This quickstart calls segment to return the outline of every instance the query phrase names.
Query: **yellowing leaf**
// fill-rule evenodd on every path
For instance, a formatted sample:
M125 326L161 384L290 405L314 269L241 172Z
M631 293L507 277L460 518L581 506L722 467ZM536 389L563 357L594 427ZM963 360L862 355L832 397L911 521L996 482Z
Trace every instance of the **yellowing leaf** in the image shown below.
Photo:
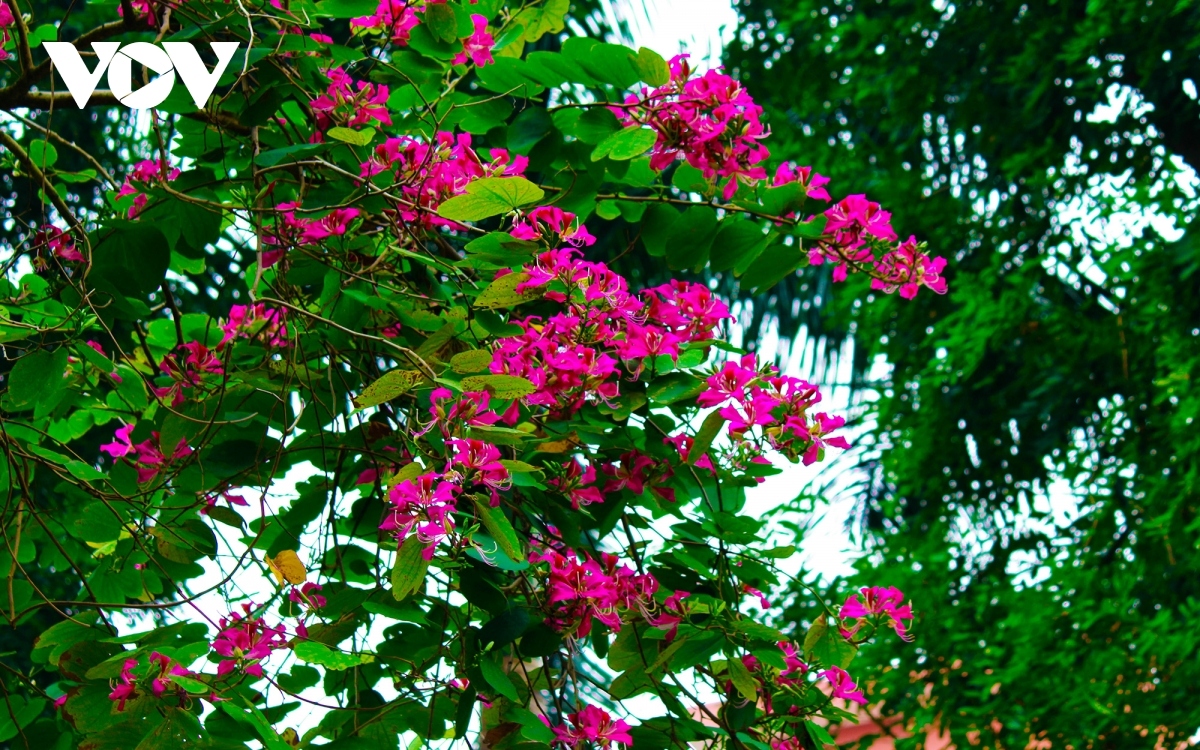
M294 585L304 583L307 577L307 570L295 551L291 550L283 550L277 554L274 560L267 556L266 563L280 586L286 581Z
M327 135L336 140L357 146L368 146L375 137L376 131L372 128L366 128L360 131L342 127L335 127L327 131Z
M401 395L420 383L423 377L419 371L413 370L391 370L366 388L359 396L352 400L356 408L366 408L384 403Z
M487 391L499 398L508 399L518 398L536 392L536 386L530 381L522 377L502 374L493 374L467 377L462 380L461 385L465 391Z
M501 277L493 281L475 300L475 306L486 308L512 307L523 302L540 299L542 295L541 291L537 289L531 289L517 292L516 287L530 278L528 273L512 273Z

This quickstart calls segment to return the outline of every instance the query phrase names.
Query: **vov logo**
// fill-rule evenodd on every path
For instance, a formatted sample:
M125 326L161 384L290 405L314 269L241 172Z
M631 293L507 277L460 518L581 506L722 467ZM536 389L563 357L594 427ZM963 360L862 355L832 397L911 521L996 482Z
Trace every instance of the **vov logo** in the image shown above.
M78 50L70 42L43 42L43 48L80 109L84 109L106 70L109 89L121 103L132 109L146 109L158 106L170 95L178 74L197 107L203 108L240 45L236 42L209 42L210 46L218 61L210 72L194 46L187 42L164 42L159 46L146 42L125 44L103 41L91 43L98 61L94 69L89 71ZM136 61L154 73L156 77L135 92L132 87L132 64Z

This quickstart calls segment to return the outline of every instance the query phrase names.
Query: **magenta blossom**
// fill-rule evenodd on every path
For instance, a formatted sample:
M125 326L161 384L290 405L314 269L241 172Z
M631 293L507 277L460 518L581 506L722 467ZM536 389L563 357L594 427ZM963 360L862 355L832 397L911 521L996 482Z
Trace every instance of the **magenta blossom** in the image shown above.
M828 680L832 687L832 697L849 700L864 706L869 702L856 684L845 670L836 666L832 666L819 674L820 677Z
M484 15L472 14L471 18L474 30L471 36L463 40L463 51L454 57L452 64L457 65L466 64L468 60L481 67L494 63L491 51L495 44L495 40L487 31L488 20Z
M905 641L912 641L912 637L907 630L914 616L910 604L902 604L905 595L896 587L867 587L860 589L860 594L851 594L840 609L839 618L860 620L851 629L843 628L843 633L851 638L858 629L863 619L873 617L882 616L887 624ZM861 593L862 600L858 599Z
M633 741L629 733L630 727L624 720L614 719L605 711L593 705L587 705L581 710L567 715L570 726L560 725L552 727L555 733L554 744L562 748L580 750L591 745L595 745L606 750L614 743L631 746Z
M443 480L442 475L430 473L421 476L414 480L407 480L392 487L388 496L392 507L379 528L394 533L398 543L402 544L409 535L414 533L421 542L427 545L423 553L424 559L431 560L438 542L452 533L455 527L452 513L456 508L456 494L462 490L456 482Z

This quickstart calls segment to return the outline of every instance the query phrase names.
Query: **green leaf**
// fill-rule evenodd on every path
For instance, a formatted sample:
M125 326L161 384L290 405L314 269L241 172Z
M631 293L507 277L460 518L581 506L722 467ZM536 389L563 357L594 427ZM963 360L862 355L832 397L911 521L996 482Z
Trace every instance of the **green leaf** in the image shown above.
M638 126L622 129L608 136L598 144L591 154L591 160L596 161L607 158L617 161L626 161L637 157L643 154L653 146L657 139L656 133L651 129Z
M375 137L376 133L375 129L370 127L359 130L355 130L343 127L334 127L329 129L326 133L332 139L353 145L363 147L369 145ZM434 7L446 7L444 6L431 6Z
M30 158L40 169L45 170L51 167L56 163L58 156L56 148L46 140L35 140L30 145L28 151Z
M519 701L519 695L516 687L509 676L500 666L493 655L485 655L480 661L480 669L488 683L502 696L515 703Z
M748 257L752 259L763 251L770 239L770 235L763 232L761 224L752 220L736 220L727 218L718 231L712 245L709 262L710 269L715 272L725 271L733 268Z
M354 407L361 409L378 405L394 399L410 390L422 381L425 377L419 371L411 370L392 370L365 388L359 396L353 399Z
M537 42L541 37L549 33L556 33L562 31L565 27L565 18L570 6L570 0L545 0L547 1L522 10L515 18L513 22L525 26L525 41L529 43Z
M668 64L661 55L650 49L643 47L638 50L636 62L642 81L652 86L662 86L670 81L670 70Z
M499 445L519 445L531 439L531 434L516 429L493 426L469 426L468 431L468 437Z
M773 287L784 278L797 270L803 257L798 246L788 246L781 243L777 243L765 249L741 276L740 282L743 289L765 290Z
M300 641L294 645L293 650L298 660L306 663L320 665L333 670L340 671L359 665L374 662L375 656L371 654L361 653L355 654L335 650L323 644L312 641Z
M507 137L507 144L510 151L520 154L528 154L532 148L549 134L553 128L552 118L543 107L530 107L520 114L508 128Z
M605 108L591 108L578 115L578 110L561 110L555 113L555 121L559 128L572 135L585 144L595 145L623 129L621 123L611 111ZM571 113L577 115L572 122L570 117Z
M488 369L493 359L492 353L486 350L470 350L455 354L448 363L453 371L459 373L477 373Z
M756 621L747 619L736 620L735 626L737 630L753 638L774 642L789 640L786 635L780 631L776 629Z
M540 299L543 294L541 288L526 289L520 292L516 291L517 286L529 280L529 274L523 272L507 274L491 282L475 300L475 306L491 309L512 307L524 302Z
M543 190L531 182L521 177L491 177L479 179L468 184L466 194L453 197L440 205L438 211L439 216L456 221L477 221L506 213L522 206L541 201L545 194Z
M805 725L809 735L818 747L837 746L837 741L833 738L825 727L821 726L810 720L805 720Z
M448 42L455 41L458 37L458 24L453 10L448 4L434 4L426 7L423 17L424 24L429 28L435 38Z
M373 15L378 5L377 0L320 0L316 6L315 15L336 18L350 18Z
M819 239L823 234L829 218L823 214L818 214L808 221L799 223L794 228L794 233L799 237L805 239Z
M532 382L522 377L503 374L490 374L465 377L460 383L464 391L487 391L498 398L509 399L519 398L533 393L538 389Z
M665 255L667 243L671 235L674 225L680 221L681 214L677 209L667 203L655 203L646 210L641 227L642 239L648 254L657 257Z
M674 270L690 268L698 272L708 262L710 249L715 239L718 221L716 213L712 208L705 206L691 206L684 213L680 219L673 224L665 247L665 251L668 267Z
M321 673L312 667L297 664L293 665L289 673L277 675L277 680L284 689L293 693L298 693L309 687L317 685L321 678Z
M398 602L420 589L426 576L430 562L423 557L425 545L414 535L409 535L401 546L397 553L391 577L393 596Z
M708 452L717 436L726 423L726 419L720 414L720 410L713 410L705 419L696 435L694 442L689 452L689 464L693 465Z
M756 701L758 692L756 681L740 658L735 658L728 659L727 666L734 686L742 697L749 701Z
M144 297L160 287L170 263L170 246L162 231L154 225L135 222L121 222L108 231L101 231L99 240L94 242L92 268L89 280L93 277L104 280L120 293L133 297Z
M839 666L846 669L857 653L857 646L849 642L841 635L836 627L829 627L827 613L822 613L813 623L806 634L804 645L805 659L810 662L816 662L823 666Z
M17 359L8 377L8 394L13 407L20 409L51 400L58 391L62 390L65 384L64 376L68 363L68 351L64 346L52 352L42 349L30 353Z
M660 404L669 404L696 399L706 386L703 380L687 373L673 373L655 380L647 389L647 395L651 401Z
M513 560L523 560L525 555L522 549L521 542L512 525L500 507L491 507L487 499L477 495L472 496L476 509L485 527L498 544L501 550Z

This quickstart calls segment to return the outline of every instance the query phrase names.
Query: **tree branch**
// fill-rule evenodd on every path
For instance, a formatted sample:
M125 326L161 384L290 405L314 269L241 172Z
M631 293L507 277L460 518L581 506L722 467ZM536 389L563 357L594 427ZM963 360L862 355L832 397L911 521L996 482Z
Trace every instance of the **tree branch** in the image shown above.
M59 195L50 181L20 144L6 132L0 129L0 145L11 151L26 173L42 186L42 191L59 212L62 218L85 237L86 231L81 224L63 198Z

